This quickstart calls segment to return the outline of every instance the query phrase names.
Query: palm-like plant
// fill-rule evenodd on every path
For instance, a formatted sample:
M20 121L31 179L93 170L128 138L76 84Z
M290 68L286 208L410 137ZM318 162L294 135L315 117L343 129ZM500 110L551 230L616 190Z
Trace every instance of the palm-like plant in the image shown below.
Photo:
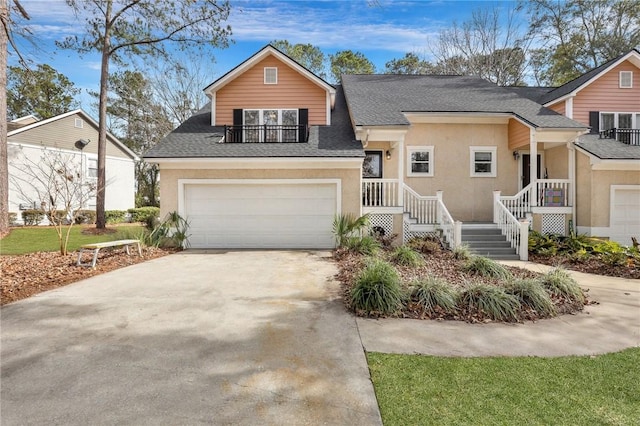
M349 238L356 236L360 236L362 232L369 224L369 218L368 214L358 217L352 214L341 214L335 216L333 223L333 233L338 247L343 247L347 245Z

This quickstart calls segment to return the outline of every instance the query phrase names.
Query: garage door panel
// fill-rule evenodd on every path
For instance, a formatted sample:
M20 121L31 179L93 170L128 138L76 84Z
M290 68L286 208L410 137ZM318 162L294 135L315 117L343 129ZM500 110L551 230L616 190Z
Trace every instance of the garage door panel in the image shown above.
M636 188L614 188L613 192L612 209L610 219L610 238L613 240L625 245L631 245L631 236L640 237L640 187Z
M336 210L337 184L244 184L203 184L185 185L185 214L190 223L190 245L195 248L331 248L334 243L331 230Z

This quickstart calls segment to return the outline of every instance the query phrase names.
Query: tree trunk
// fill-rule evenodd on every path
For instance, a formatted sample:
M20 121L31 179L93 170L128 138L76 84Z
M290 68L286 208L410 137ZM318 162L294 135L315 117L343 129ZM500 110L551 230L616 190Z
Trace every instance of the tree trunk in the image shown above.
M6 73L7 67L7 38L8 16L7 0L0 0L0 18L2 21L2 28L0 28L0 237L4 236L9 232L8 203L8 166L7 143L7 94L6 90L7 82L7 77Z
M96 228L103 229L106 227L105 204L105 198L106 176L105 172L106 150L107 95L108 85L110 51L111 47L110 32L110 26L112 2L108 1L106 6L105 17L105 32L103 40L100 81L99 108L98 151L98 175L96 201Z

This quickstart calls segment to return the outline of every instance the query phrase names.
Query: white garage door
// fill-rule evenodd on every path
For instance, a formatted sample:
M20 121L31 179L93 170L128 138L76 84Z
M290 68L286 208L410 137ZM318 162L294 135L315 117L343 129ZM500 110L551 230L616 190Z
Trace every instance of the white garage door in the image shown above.
M631 237L633 236L640 239L640 187L636 186L621 186L612 188L612 199L610 233L610 239L618 242L624 245L631 245Z
M330 248L335 245L331 231L336 209L337 183L259 183L184 184L184 199L185 215L190 222L189 237L190 247L195 248Z

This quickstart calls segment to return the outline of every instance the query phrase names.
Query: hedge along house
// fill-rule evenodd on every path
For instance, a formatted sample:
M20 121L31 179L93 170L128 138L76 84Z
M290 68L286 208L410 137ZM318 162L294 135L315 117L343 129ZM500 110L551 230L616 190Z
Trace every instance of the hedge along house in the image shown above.
M267 46L204 89L212 101L145 154L145 160L159 164L161 175L162 214L176 210L191 222L190 246L206 248L333 248L331 229L335 214L371 214L372 224L387 234L397 234L404 240L440 228L451 246L461 244L464 224L482 222L506 235L509 250L526 259L526 218L532 219L534 227L550 226L547 215L562 215L556 226L565 230L574 208L575 177L560 175L537 161L522 162L557 147L565 149L589 128L531 100L475 77L445 76L345 75L342 86L332 86L271 46Z
M25 179L23 167L40 162L43 155L60 154L76 163L82 174L81 178L90 181L97 181L98 123L83 111L78 109L43 120L30 116L19 118L8 123L9 212L16 214L18 224L22 221L21 212L28 209L40 209L43 204L47 204L50 200L42 199L30 185L21 183ZM107 138L105 172L106 171L105 210L125 210L135 207L135 163L138 159L137 155L108 132ZM96 211L95 195L81 208Z

